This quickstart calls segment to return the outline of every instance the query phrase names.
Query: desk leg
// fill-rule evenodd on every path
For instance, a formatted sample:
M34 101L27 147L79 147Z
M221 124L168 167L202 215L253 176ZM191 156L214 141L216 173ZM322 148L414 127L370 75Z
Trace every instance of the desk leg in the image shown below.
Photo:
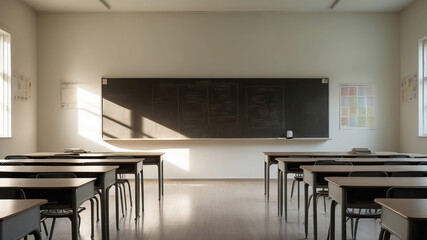
M269 162L267 162L266 177L266 195L268 201L269 199L269 195L270 179L270 166Z
M313 202L313 239L316 240L317 240L317 196L316 185L313 185L312 204Z
M267 164L265 160L264 162L264 196L266 193L266 168L267 170L266 164Z
M140 171L141 185L140 187L141 191L141 199L142 211L144 211L144 183L143 170Z
M72 238L73 240L77 240L78 238L78 210L76 198L76 193L74 193L74 198L72 204L72 210L73 212L71 217L72 227Z
M117 180L118 178L116 173L115 191L115 199L116 221L116 229L119 230L119 197L118 199L119 193L118 184ZM108 199L108 194L107 197L107 204L109 200Z
M108 237L109 215L107 215L108 211L107 198L108 200L108 191L104 186L100 195L101 205L101 213L102 235L102 239L109 239ZM117 226L116 226L118 230L118 228L118 224L116 224Z
M139 172L135 173L135 220L136 222L139 216L140 204L140 190L139 192L140 184L140 178L139 180L140 174L138 173Z
M309 208L308 203L308 189L309 185L306 183L304 183L304 210L305 208L304 215L304 221L305 235L306 240L308 236L308 212Z
M161 162L161 174L162 188L162 197L164 194L164 167L163 163L164 163L162 159Z
M282 211L282 203L283 199L282 192L282 172L279 168L278 170L278 216L281 217L283 212Z
M162 183L161 178L161 162L159 162L157 166L158 170L158 200L162 199L161 198L161 190L162 192L161 187Z
M329 232L330 240L335 240L335 211L337 203L337 202L332 199L331 203L330 218L330 227Z
M345 188L343 188L342 192L342 196L341 213L341 231L342 237L340 237L344 240L346 239L346 213L347 205L346 207L347 199L347 194Z
M282 200L284 197L284 209L285 221L287 221L287 211L288 207L287 196L287 190L288 192L287 185L287 176L288 172L287 171L287 167L285 163L285 168L282 174L282 185L284 185L283 195ZM283 212L283 209L282 210Z

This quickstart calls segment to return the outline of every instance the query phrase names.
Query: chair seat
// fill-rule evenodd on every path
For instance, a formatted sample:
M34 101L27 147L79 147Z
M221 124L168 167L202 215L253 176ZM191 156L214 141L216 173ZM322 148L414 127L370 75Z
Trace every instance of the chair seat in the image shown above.
M303 181L303 176L296 176L293 178L297 181Z
M67 217L71 216L73 214L73 210L71 209L46 209L40 211L41 216L44 217L56 218ZM78 213L82 212L83 211L87 209L85 207L81 207L78 209Z

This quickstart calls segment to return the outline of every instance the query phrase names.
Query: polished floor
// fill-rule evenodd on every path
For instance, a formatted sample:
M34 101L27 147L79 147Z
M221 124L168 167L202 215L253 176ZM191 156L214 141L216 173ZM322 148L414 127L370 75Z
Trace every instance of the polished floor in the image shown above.
M217 240L240 239L244 240L275 239L304 239L304 212L302 208L298 211L296 197L290 200L288 222L277 216L277 181L272 181L271 186L272 190L270 201L266 201L263 192L263 180L165 180L165 195L162 201L157 201L157 180L145 180L145 211L139 220L135 223L133 210L128 209L124 217L120 216L120 231L115 231L114 198L111 197L110 235L112 239L187 240ZM357 240L368 240L377 239L380 228L380 220L360 220ZM322 199L319 203L318 221L319 225L319 239L326 239L329 220L329 200L327 200L327 213L323 209ZM66 219L59 219L52 239L70 239L70 222ZM82 213L81 239L90 239L90 222L89 209ZM100 224L96 223L95 239L101 239ZM311 225L308 239L312 239L312 229ZM337 240L340 238L337 231ZM90 207L86 202L85 206ZM337 227L341 226L337 223Z

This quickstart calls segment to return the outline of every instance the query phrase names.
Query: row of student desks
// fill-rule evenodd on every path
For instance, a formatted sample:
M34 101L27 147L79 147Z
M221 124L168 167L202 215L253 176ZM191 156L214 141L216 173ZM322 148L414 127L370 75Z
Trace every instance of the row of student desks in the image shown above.
M316 187L329 183L329 194L332 199L331 212L331 236L334 240L335 207L337 203L341 205L342 227L341 229L342 239L346 239L346 210L350 201L353 205L360 201L364 207L378 208L378 206L374 201L375 198L384 198L387 189L391 187L405 186L407 187L420 186L427 187L427 178L387 178L357 177L347 177L350 172L365 171L370 171L374 172L381 171L390 174L394 172L411 171L427 171L427 166L416 165L422 162L427 162L427 158L353 158L349 157L343 158L310 158L296 157L294 158L277 158L279 172L278 203L279 215L282 216L284 211L285 219L287 222L287 191L286 176L288 173L303 172L304 190L304 202L305 232L306 238L308 234L308 228L310 223L308 217L309 208L308 203L308 187L311 186L313 190L312 200L313 220L313 238L317 240L317 204ZM334 165L336 166L314 165L317 160L332 160L350 162L354 165ZM392 161L405 161L414 165L382 165L386 162ZM348 199L348 196L358 196L358 199Z
M72 224L72 239L78 239L77 212L78 207L84 202L92 198L95 194L95 189L101 190L100 198L101 202L101 211L102 239L109 239L109 189L115 185L116 219L116 226L119 230L119 222L117 174L133 174L135 177L135 220L140 217L140 209L144 210L143 165L146 158L141 158L134 155L132 158L105 158L107 154L103 155L91 155L91 158L85 158L81 155L71 159L44 158L50 156L60 156L53 153L47 154L33 154L34 158L0 160L0 164L5 163L15 163L24 164L21 166L0 166L0 188L20 188L25 191L27 198L36 199L46 199L50 202L58 202L67 206L73 209ZM54 179L33 178L38 173L52 173L73 173L79 178ZM161 163L163 153L141 153L158 159ZM162 186L164 180L159 180L159 199L163 192ZM20 218L23 223L24 224L31 220L27 218ZM109 156L124 156L121 154L108 154ZM159 170L159 179L161 179L162 175ZM4 224L2 219L0 224Z

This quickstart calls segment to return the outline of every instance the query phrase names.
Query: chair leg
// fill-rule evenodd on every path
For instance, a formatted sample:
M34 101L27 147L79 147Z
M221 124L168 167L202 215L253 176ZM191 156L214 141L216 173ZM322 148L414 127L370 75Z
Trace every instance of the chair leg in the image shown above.
M81 221L81 217L79 213L78 215L78 232L80 232Z
M358 226L359 218L357 218L355 222L354 233L354 235L353 240L356 240Z
M125 211L127 211L127 202L126 187L124 183L122 184L123 190L123 194L125 207Z
M94 239L94 199L92 199L94 198L90 199L91 211L90 215L91 213L91 239ZM96 197L95 198L96 200Z
M323 196L324 204L324 211L326 214L326 196Z
M291 191L290 199L292 199L294 190L294 188L296 180L293 180L292 184Z
M300 208L300 181L298 181L297 186L298 187L297 191L298 205L298 211Z
M132 200L131 187L129 181L125 182L127 183L128 187L130 202L129 200L130 204L131 209L132 207Z
M120 198L121 200L121 204L122 214L124 218L124 211L123 198L123 194L122 189L119 183Z
M45 219L43 222L42 220L42 224L45 232L46 237L50 236L47 234L49 234L46 224L45 220L46 221Z
M56 219L57 218L53 218L52 221L51 229L49 235L49 240L52 240L52 238L54 230Z
M99 218L99 201L97 197L95 195L94 198L96 205L97 220L98 223L100 219Z

